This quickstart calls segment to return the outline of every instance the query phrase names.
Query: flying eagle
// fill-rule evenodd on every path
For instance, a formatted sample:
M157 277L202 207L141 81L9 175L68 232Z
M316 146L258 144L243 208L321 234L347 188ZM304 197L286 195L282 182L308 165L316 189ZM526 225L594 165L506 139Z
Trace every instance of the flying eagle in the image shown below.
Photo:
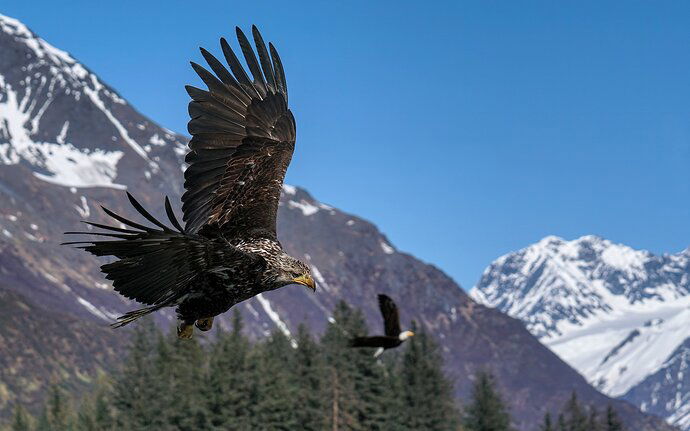
M381 355L385 350L397 347L410 337L414 336L413 331L405 331L401 332L397 306L391 298L383 294L378 294L379 307L384 320L384 327L385 335L381 336L361 337L355 337L350 342L350 347L374 347L378 349L375 352L374 357Z
M101 267L117 292L147 306L119 317L112 327L122 327L143 316L165 307L176 307L179 338L191 338L194 324L203 332L211 329L214 317L226 311L236 304L264 292L292 284L300 284L316 290L309 266L284 252L276 234L276 216L285 174L294 150L296 133L295 119L288 107L287 85L281 60L272 43L267 48L257 28L253 25L252 32L258 58L244 33L237 27L237 38L251 77L247 73L225 39L219 41L230 71L214 56L201 47L201 53L214 73L193 62L192 66L209 90L186 86L190 98L188 131L192 135L185 161L189 165L184 175L185 192L182 197L184 229L175 217L169 199L165 197L165 209L172 228L158 221L127 192L128 198L135 209L154 226L147 226L127 219L105 208L105 213L122 224L118 227L86 222L107 232L68 232L68 234L92 234L116 239L69 242L97 256L113 256L118 259Z

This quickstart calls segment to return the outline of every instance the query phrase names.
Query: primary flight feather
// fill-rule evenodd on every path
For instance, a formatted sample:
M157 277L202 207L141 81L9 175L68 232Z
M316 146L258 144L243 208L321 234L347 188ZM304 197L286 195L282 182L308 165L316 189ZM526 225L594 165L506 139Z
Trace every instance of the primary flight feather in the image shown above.
M239 45L251 76L247 73L227 41L221 37L221 49L229 70L214 56L201 47L201 53L212 71L192 62L192 67L207 86L207 90L186 86L190 98L188 131L192 135L186 160L189 166L184 174L186 190L182 197L183 227L174 214L169 200L165 198L165 209L172 228L156 219L127 192L129 200L138 213L156 227L150 227L130 220L103 208L108 215L127 227L123 228L86 222L105 231L94 233L115 239L71 242L97 256L113 256L118 259L101 267L117 293L148 306L122 315L113 326L123 326L162 307L175 307L179 319L178 334L182 339L192 337L194 323L201 330L210 330L214 317L238 303L263 292L291 284L301 284L315 290L316 286L308 266L284 252L276 234L276 216L284 177L295 147L296 130L294 117L288 107L287 85L281 60L272 43L267 48L257 28L251 27L256 53L244 33L236 28ZM94 234L90 232L68 232L68 234Z

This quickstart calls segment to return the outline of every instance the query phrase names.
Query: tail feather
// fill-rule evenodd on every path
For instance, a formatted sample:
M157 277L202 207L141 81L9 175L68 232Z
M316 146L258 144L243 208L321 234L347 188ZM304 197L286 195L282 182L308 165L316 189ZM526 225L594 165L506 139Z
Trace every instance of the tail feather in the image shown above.
M156 305L147 307L135 310L128 312L121 316L117 318L117 322L112 323L110 326L113 328L119 328L127 325L132 322L153 312L163 307L165 305Z

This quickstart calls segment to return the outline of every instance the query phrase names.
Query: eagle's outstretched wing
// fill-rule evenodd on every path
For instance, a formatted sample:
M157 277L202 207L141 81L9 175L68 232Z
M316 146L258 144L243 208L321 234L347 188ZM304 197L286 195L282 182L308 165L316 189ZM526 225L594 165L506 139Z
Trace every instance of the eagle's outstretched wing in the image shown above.
M149 306L122 316L114 326L122 326L144 315L163 307L173 305L188 292L196 277L223 276L215 268L239 266L256 268L259 272L266 262L258 256L245 253L218 239L207 239L198 235L189 234L183 229L175 216L167 196L165 200L165 207L168 218L173 227L169 227L151 215L131 194L126 193L135 210L156 227L151 227L130 220L103 207L104 212L125 227L118 227L90 222L84 222L103 231L66 232L66 234L105 236L105 240L86 240L62 243L66 245L75 245L97 256L114 256L115 260L100 267L108 280L112 280L114 290L128 298Z
M372 336L370 337L355 337L349 341L349 347L389 347L398 339L394 337L384 336Z
M391 337L397 337L401 331L400 327L398 310L396 305L392 299L386 295L380 293L378 296L379 305L384 321L385 335Z
M191 233L221 232L227 237L241 237L253 235L275 237L276 215L284 177L293 153L296 133L294 117L287 106L287 86L281 61L272 43L267 50L258 29L253 26L252 31L258 55L258 60L245 34L237 27L237 38L252 77L246 73L235 54L225 39L221 39L221 48L231 73L212 55L201 47L201 52L215 75L193 62L194 69L208 87L208 91L189 86L185 87L193 100L189 104L190 121L187 128L192 137L186 159L189 166L185 173L185 192L182 198L185 230Z

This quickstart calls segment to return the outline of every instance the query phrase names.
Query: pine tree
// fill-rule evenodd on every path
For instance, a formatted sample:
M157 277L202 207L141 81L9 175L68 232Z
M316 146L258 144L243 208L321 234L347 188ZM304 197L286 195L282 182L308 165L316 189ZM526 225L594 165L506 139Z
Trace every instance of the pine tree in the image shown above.
M340 301L335 308L332 322L328 326L321 340L329 376L329 387L325 395L328 406L326 424L328 429L341 431L378 429L383 403L379 404L379 392L368 392L374 389L372 382L381 371L372 371L373 367L378 367L369 349L353 349L348 346L349 338L356 335L366 335L367 329L361 312L351 309L347 303Z
M598 410L594 407L592 407L589 412L587 428L586 427L587 431L602 431L602 425L599 419Z
M218 338L209 355L209 367L205 387L203 391L210 422L210 428L221 430L229 429L241 431L251 431L251 417L256 404L254 383L250 375L249 356L250 344L242 332L243 325L240 313L236 310L233 315L233 322L232 331L228 333L219 330Z
M616 412L612 405L608 405L606 412L605 427L606 431L623 431L624 429L622 422L620 421Z
M390 374L385 365L385 358L379 359L374 358L370 351L363 349L349 349L354 355L355 375L354 388L359 397L360 405L358 420L365 429L375 431L389 429L392 422L396 419L390 392L389 378Z
M547 412L544 417L544 421L541 427L540 426L540 431L555 431L555 430L552 423L551 416L549 412Z
M473 387L471 401L465 412L464 419L465 428L469 431L501 431L510 429L510 419L502 399L496 389L493 377L487 372L482 371L478 375Z
M160 418L174 430L183 431L194 431L202 429L208 429L210 420L202 395L205 373L205 362L206 356L199 343L197 338L181 340L177 338L175 330L171 330L167 339L159 342L156 360L156 370L155 375L158 381L163 382L162 393L158 401L164 403L160 408Z
M131 343L128 355L121 369L115 376L112 399L112 404L117 413L115 424L116 429L125 429L134 431L154 429L160 424L159 419L161 415L160 406L156 404L166 393L155 375L155 346L160 334L150 319L140 319L131 336Z
M76 418L75 427L75 431L105 431L112 430L114 426L114 422L113 413L110 406L109 395L109 389L104 376L100 376L95 389L89 397L82 401L81 405Z
M294 367L294 351L288 338L281 331L274 331L267 340L255 347L252 361L257 365L255 379L258 397L253 417L256 422L254 428L269 431L300 429L300 425L297 421L296 411L302 406L298 403L296 385L292 371Z
M43 413L39 422L39 431L69 431L73 429L71 421L70 410L66 396L58 386L53 386L51 389L48 400Z
M325 428L325 412L327 407L324 397L326 389L327 374L324 360L319 346L312 338L308 331L307 327L301 324L298 328L297 337L297 347L295 352L294 369L295 379L297 383L296 390L296 397L300 400L298 409L296 411L296 418L302 430L309 431L319 431Z
M568 431L568 429L565 418L563 414L564 413L560 413L558 417L558 426L557 430L560 431Z
M451 385L444 377L442 369L442 360L436 344L425 331L417 329L415 323L412 328L417 335L407 342L400 369L396 374L399 375L400 381L402 404L402 414L404 425L411 430L423 429L444 430L456 429L458 415L454 405Z
M13 431L31 431L31 419L28 413L21 404L17 404L14 411L14 416L11 429Z
M588 431L587 424L587 416L579 402L575 391L573 391L569 399L564 406L564 414L568 431Z
M49 422L47 410L44 405L44 408L39 418L36 430L41 431L49 431L51 430L51 426Z

